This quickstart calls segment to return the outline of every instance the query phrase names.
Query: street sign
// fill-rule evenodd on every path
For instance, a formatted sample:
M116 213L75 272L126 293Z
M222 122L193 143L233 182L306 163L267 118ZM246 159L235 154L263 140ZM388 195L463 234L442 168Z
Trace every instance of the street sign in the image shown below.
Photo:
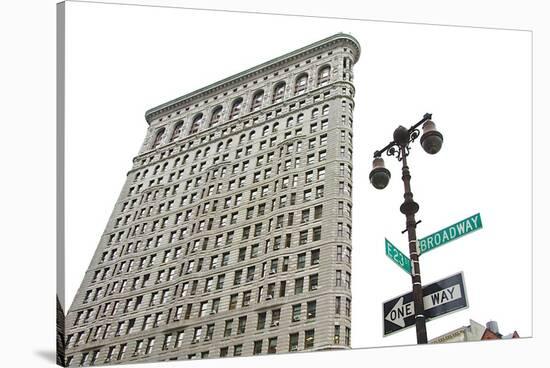
M419 246L420 254L423 254L429 251L472 232L473 232L482 228L482 221L479 213L478 213L459 222L430 235L419 240Z
M385 251L387 256L399 266L403 270L410 275L411 273L411 262L409 258L404 254L387 239L385 239Z
M425 286L423 288L425 315L427 321L468 307L465 286L462 272ZM411 291L383 303L383 313L384 337L415 325L413 293Z

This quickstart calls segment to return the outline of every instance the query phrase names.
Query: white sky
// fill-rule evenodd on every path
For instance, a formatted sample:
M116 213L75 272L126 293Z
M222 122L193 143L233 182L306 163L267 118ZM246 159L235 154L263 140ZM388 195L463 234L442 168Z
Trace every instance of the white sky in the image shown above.
M398 123L408 127L429 111L445 139L442 151L434 156L426 155L416 141L409 157L414 197L420 203L418 237L424 236L480 211L485 228L431 252L420 258L424 285L463 270L470 308L427 323L429 339L466 324L470 318L482 323L494 318L504 334L517 330L521 336L531 336L531 93L530 33L524 32L342 20L337 20L91 4L68 3L67 21L66 220L67 306L71 303L92 256L147 128L143 113L151 107L338 32L350 33L360 41L363 52L355 68L354 155L353 302L352 347L409 344L416 342L414 328L382 339L382 302L410 290L410 278L384 255L384 236L406 252L405 219L398 209L403 199L399 162L386 157L386 165L393 174L389 187L379 192L368 183L373 151L386 145Z

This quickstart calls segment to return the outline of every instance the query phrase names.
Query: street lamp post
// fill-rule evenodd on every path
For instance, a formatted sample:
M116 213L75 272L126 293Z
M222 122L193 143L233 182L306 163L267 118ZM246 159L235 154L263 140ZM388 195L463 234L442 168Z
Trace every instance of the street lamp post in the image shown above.
M421 144L426 153L433 154L439 152L443 141L443 135L435 129L435 125L431 120L431 114L426 113L421 121L408 128L400 126L393 132L393 140L380 150L375 151L373 165L369 178L373 186L378 189L384 189L387 185L391 176L390 172L384 166L384 162L381 156L385 151L388 156L396 156L398 160L402 162L402 178L404 185L404 200L399 209L406 217L406 230L408 234L409 252L411 263L411 276L414 305L417 340L418 344L427 344L426 322L424 314L424 305L420 271L419 256L416 234L416 221L415 216L420 206L414 201L410 183L411 176L407 160L410 149L410 144L416 140L420 134L418 127L423 123L423 133L420 139Z

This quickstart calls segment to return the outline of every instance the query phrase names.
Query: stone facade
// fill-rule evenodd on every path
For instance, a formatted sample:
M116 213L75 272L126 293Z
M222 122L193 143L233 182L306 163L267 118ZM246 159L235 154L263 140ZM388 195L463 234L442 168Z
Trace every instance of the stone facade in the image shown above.
M349 35L337 34L146 111L147 133L86 274L67 316L67 359L70 366L206 358L340 348L349 348L351 329L351 296L352 114L354 106L353 66L360 56L359 43Z

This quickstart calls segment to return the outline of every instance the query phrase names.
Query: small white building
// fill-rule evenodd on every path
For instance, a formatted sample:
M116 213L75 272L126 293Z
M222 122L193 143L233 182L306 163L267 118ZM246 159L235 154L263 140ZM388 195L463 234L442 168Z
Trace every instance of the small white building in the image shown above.
M498 329L498 325L496 321L489 321L485 326L475 321L470 319L470 325L461 327L445 334L430 340L429 343L433 344L455 342L488 340L499 339L519 338L517 331L507 335L501 335Z

